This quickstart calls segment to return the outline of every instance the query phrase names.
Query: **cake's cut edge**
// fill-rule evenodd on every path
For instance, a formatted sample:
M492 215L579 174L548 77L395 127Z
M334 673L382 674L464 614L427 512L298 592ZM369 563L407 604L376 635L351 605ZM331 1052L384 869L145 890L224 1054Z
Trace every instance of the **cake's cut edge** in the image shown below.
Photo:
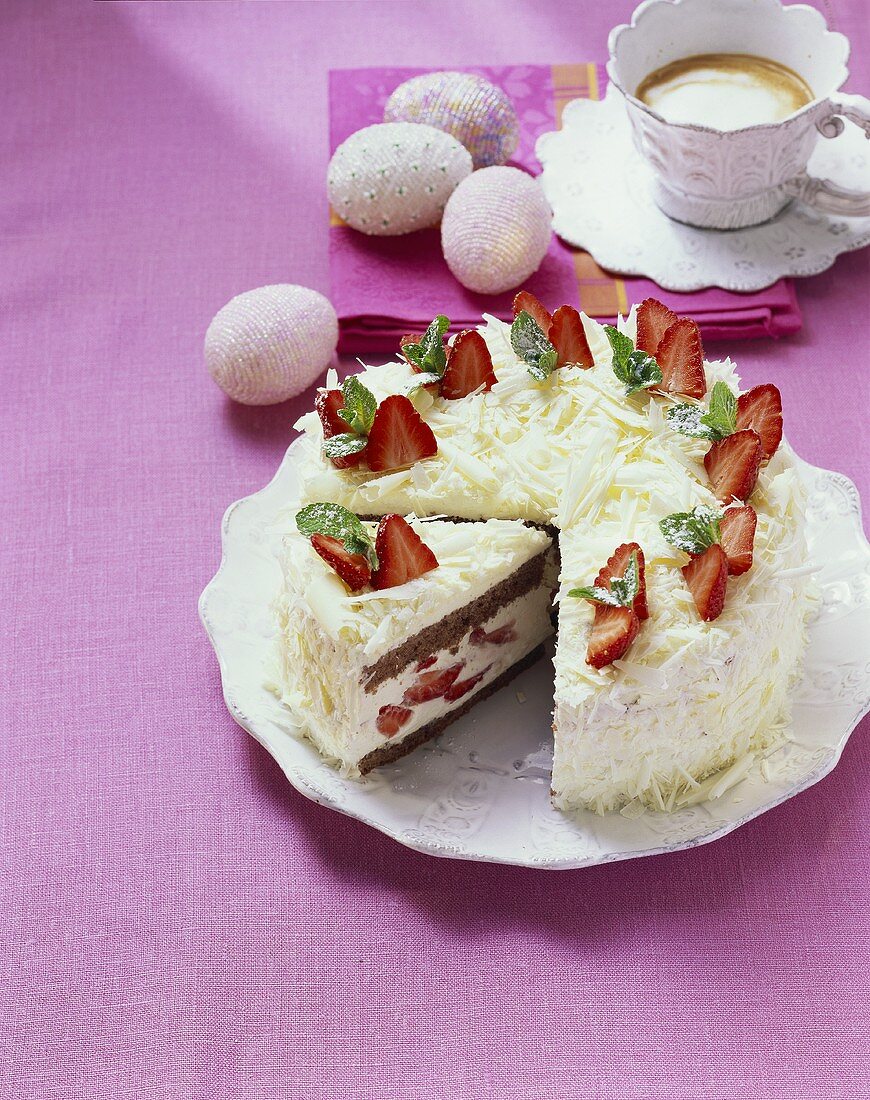
M548 558L553 552L552 544L521 565L511 574L472 601L456 609L437 622L432 624L382 656L375 664L363 668L361 678L365 691L370 694L381 684L395 677L410 664L440 650L449 649L457 637L460 641L474 627L489 620L499 611L541 584Z
M398 743L387 743L369 753L359 761L359 773L364 776L374 769L396 761L426 742L439 736L447 727L470 711L474 705L487 698L506 685L517 676L531 667L545 655L545 645L541 643L460 705L418 729Z

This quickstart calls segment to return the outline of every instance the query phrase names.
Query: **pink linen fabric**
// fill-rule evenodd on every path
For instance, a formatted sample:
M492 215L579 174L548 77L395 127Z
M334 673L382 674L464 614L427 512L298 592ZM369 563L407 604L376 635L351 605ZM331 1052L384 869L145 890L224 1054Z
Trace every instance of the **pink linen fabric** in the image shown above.
M224 709L216 661L196 616L197 597L219 562L219 526L226 505L269 480L312 393L270 410L232 406L205 375L201 339L214 312L240 290L284 280L328 290L325 170L328 158L327 71L338 66L548 63L604 56L608 28L631 13L631 0L521 3L136 4L12 3L0 7L2 287L2 594L0 893L0 1096L5 1100L410 1100L859 1097L867 1095L870 758L865 721L830 778L719 843L678 854L575 872L547 873L429 859L301 798ZM845 472L869 500L867 252L799 285L804 331L783 341L744 342L736 351L746 382L775 381L783 391L790 440L809 461ZM854 91L870 85L863 0L827 0L825 16L854 40Z
M484 311L506 320L511 317L514 290L496 295L481 295L465 289L451 274L442 255L439 228L397 237L367 237L330 215L329 246L331 296L340 320L340 351L349 354L394 353L403 334L422 330L438 312L450 316L452 332L475 325ZM618 279L604 273L590 258L555 237L541 266L523 285L552 307L563 302L576 305L597 318L613 321L617 311L625 312L626 304L654 295L682 315L689 315L699 323L704 340L788 336L800 330L801 317L792 280L781 280L758 292L737 294L712 287L693 293L666 292L649 280L637 277ZM520 120L520 144L510 163L537 174L541 167L535 155L535 142L541 134L555 129L563 107L572 97L600 98L608 84L604 66L581 62L570 65L475 66L470 71L494 82L511 96ZM427 70L416 68L337 69L329 74L330 146L332 152L355 131L383 120L384 105L392 91L404 81Z

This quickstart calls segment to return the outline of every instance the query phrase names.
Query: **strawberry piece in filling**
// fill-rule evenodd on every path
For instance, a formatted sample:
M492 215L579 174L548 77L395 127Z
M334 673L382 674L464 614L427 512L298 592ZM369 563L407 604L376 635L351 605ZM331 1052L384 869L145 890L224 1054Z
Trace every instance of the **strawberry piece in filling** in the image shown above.
M388 737L396 734L410 719L413 713L408 707L389 705L381 706L376 721L376 727L378 731Z
M517 641L517 634L515 628L516 622L512 619L500 627L488 632L479 627L474 628L470 636L471 645L480 646L488 644L501 645Z
M404 692L402 703L412 706L421 704L444 696L447 691L457 679L464 666L464 662L458 662L445 669L438 669L424 672L418 676L416 682Z

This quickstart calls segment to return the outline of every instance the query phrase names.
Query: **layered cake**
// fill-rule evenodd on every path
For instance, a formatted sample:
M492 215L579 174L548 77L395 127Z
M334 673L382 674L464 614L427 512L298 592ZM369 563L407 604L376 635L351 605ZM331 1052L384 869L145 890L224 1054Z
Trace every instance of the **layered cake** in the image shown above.
M553 798L557 806L607 812L633 802L667 810L713 773L733 766L777 739L789 716L789 692L804 651L809 596L801 485L793 454L782 440L782 410L776 386L759 386L742 394L732 362L705 360L697 326L649 298L615 326L603 326L566 305L551 314L532 295L519 294L512 325L485 316L482 327L443 344L448 319L436 317L425 333L405 337L398 361L362 371L341 386L331 373L313 411L299 421L302 503L336 504L358 517L441 517L478 523L410 522L440 564L406 586L407 602L365 591L357 596L312 545L308 527L288 540L285 552L284 646L288 688L295 709L308 715L308 733L326 755L362 772L422 742L534 651L545 635L547 580L537 582L534 614L506 615L525 628L497 662L464 664L454 682L486 672L474 691L452 711L446 689L434 709L414 711L397 730L377 730L377 714L407 690L422 660L410 640L431 629L434 669L443 670L452 649L468 661L475 611L464 619L465 640L439 626L457 608L470 607L545 549L552 528L559 534L558 639L555 655ZM415 655L375 686L373 670L391 649ZM340 701L318 697L339 675L353 682ZM465 570L450 563L458 538L475 566ZM479 625L487 633L504 625L494 619Z
M551 535L517 521L466 523L388 516L379 524L361 523L377 558L371 575L341 578L342 563L322 557L308 536L298 532L285 540L282 563L286 580L280 610L286 697L321 753L349 774L363 774L402 755L429 738L541 656L543 641L553 633L550 611L557 574ZM397 544L402 567L398 576L384 576L391 570Z

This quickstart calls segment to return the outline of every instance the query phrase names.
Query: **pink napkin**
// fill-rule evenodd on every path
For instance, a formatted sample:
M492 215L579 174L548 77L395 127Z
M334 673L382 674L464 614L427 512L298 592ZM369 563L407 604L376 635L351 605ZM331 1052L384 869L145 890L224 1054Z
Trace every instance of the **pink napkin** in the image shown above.
M402 334L420 330L438 313L449 315L453 332L476 324L484 311L509 319L514 291L498 295L480 295L464 289L451 275L441 254L438 228L398 237L367 237L348 227L331 211L329 247L332 297L341 325L340 351L347 353L393 352ZM679 313L695 317L706 340L788 335L801 329L801 317L792 282L784 280L755 293L736 293L714 288L691 293L672 293L643 278L621 278L603 271L587 253L575 249L554 238L543 265L525 285L547 304L575 303L591 316L609 320L649 295L655 296ZM606 81L603 68L591 63L546 66L480 67L470 69L502 87L514 102L521 122L521 141L512 163L538 174L540 167L533 150L539 134L558 127L565 104L577 97L599 98ZM403 80L430 70L413 68L372 68L330 71L330 141L332 150L359 128L382 121L385 99Z

